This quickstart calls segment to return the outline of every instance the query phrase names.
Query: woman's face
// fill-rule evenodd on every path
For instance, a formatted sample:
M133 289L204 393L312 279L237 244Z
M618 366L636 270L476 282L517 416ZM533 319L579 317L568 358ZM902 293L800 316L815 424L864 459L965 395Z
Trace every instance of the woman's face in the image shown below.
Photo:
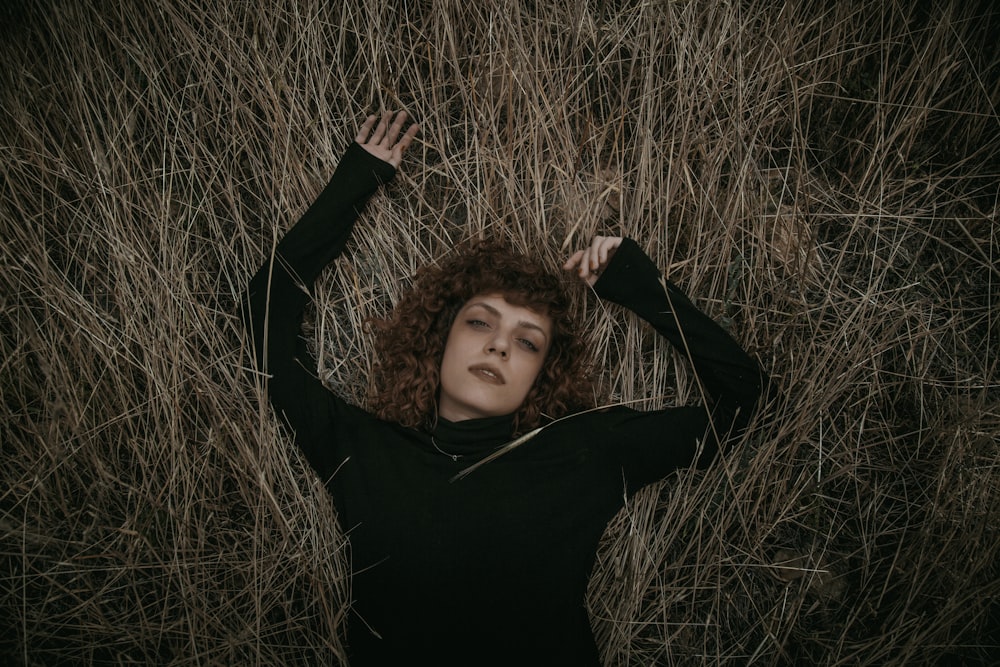
M552 322L548 316L525 307L511 305L499 292L474 296L461 308L450 329L441 366L441 383L438 409L440 416L450 421L511 414L520 408L544 363L551 342Z

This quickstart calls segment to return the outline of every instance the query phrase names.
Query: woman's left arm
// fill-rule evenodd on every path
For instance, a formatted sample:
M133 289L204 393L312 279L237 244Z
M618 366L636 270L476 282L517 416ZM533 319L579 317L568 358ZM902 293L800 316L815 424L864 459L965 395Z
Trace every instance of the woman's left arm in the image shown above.
M702 388L707 411L703 411L704 419L691 419L691 410L665 411L662 419L650 414L653 423L643 424L652 433L666 420L682 418L690 433L666 433L674 442L670 460L694 462L699 442L703 445L696 463L703 467L711 461L720 445L747 424L768 385L767 373L716 322L696 308L680 289L662 277L660 270L632 239L613 237L596 237L589 247L573 254L563 268L575 272L603 298L625 306L647 321L689 359ZM662 447L662 443L649 443L647 438L639 438L644 444ZM692 436L701 425L702 432Z

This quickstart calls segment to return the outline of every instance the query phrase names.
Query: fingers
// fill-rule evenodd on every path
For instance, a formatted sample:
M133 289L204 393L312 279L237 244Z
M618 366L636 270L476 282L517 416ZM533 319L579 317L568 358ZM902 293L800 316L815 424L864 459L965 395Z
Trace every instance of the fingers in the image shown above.
M622 241L622 237L610 237L596 236L587 248L577 251L568 259L563 268L568 271L575 270L580 278L585 281L588 285L593 286L618 247Z
M401 165L403 152L408 148L420 130L419 124L413 124L403 133L403 128L408 120L408 114L404 111L399 111L394 118L392 112L384 112L380 118L374 114L367 117L360 127L355 139L364 149L376 157L387 162L397 169Z
M385 136L388 121L391 116L391 112L385 112L382 116L369 139L369 143L375 144L380 146L384 144L383 140Z
M401 151L409 147L413 140L420 131L420 126L415 123L408 128L406 132L397 144L400 147Z
M402 161L402 155L412 142L420 128L418 124L412 124L395 145L391 148L391 157L389 161L394 167L398 167Z
M355 139L359 144L363 144L367 143L370 132L376 120L376 115L369 115L360 127Z
M397 113L393 122L388 131L383 138L383 142L390 147L394 145L407 118L407 113L402 110ZM380 126L386 122L387 118L390 114L386 114Z
M613 255L615 250L619 247L622 241L622 237L603 237L597 236L592 243L592 249L596 251L596 265L592 265L592 269L603 269Z
M376 126L375 122L377 117L373 115L368 116L359 130L356 139L359 143L366 143L379 145L388 148L393 147L408 117L406 111L399 111L390 126L389 122L392 117L392 112L384 112Z
M578 250L570 256L564 264L563 269L567 271L572 271L578 267L584 254L584 250Z
M388 150L402 143L404 149L408 146L419 131L419 126L413 123L400 138L400 134L409 117L406 111L399 111L390 126L389 121L392 116L392 112L385 112L380 119L375 115L369 115L360 127L355 139L359 144L378 145Z

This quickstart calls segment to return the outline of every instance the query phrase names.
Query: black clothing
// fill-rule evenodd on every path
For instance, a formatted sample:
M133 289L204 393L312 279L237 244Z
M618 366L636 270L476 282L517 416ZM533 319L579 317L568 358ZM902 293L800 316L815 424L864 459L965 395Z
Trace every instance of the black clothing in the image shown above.
M310 288L319 273L344 247L360 208L381 183L393 178L395 169L352 144L327 187L251 281L245 309L259 365L270 375L268 389L271 402L295 430L295 440L331 492L341 525L351 539L353 606L348 626L348 648L354 665L434 664L591 665L600 663L584 606L587 582L600 538L609 520L621 509L627 495L683 466L709 463L718 448L710 427L721 437L751 412L762 390L762 370L716 323L696 309L676 287L661 279L659 270L634 242L625 239L594 288L600 296L626 306L648 321L677 348L687 353L711 401L710 407L684 407L646 412L619 407L585 413L552 423L527 443L453 482L454 475L512 438L510 416L439 424L432 434L383 421L326 390L311 370L315 366L300 336L301 317L308 297L296 281ZM438 451L465 455L458 462Z

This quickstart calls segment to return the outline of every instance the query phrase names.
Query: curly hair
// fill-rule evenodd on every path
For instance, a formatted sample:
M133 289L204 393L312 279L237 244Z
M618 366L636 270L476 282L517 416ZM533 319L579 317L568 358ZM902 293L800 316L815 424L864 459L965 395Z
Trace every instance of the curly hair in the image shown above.
M410 427L430 429L436 421L441 364L450 328L460 309L474 296L487 293L501 293L510 304L529 308L550 317L553 329L551 344L541 370L514 418L514 433L521 433L536 427L547 417L553 419L594 406L594 382L589 370L589 352L569 309L570 302L561 278L546 270L538 261L514 252L504 244L491 240L478 242L462 247L438 265L426 265L417 272L412 288L404 295L387 318L371 320L377 354L372 373L369 405L378 417Z

